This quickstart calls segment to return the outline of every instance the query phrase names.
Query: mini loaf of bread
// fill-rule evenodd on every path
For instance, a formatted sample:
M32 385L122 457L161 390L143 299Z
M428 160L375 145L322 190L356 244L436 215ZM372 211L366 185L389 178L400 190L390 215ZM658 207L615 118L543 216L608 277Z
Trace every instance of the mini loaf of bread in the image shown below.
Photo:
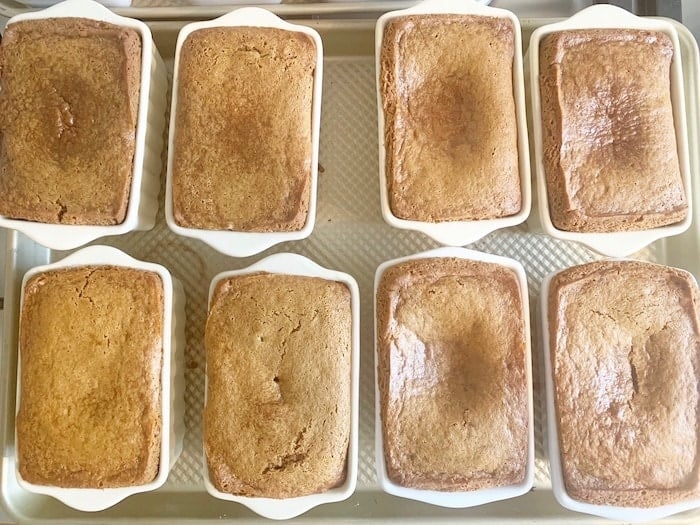
M58 18L16 22L7 26L0 50L0 214L9 218L48 223L102 225L120 224L124 221L128 207L134 160L136 126L141 74L141 40L136 30L98 21L79 18Z
M154 480L159 470L162 419L161 414L161 374L163 355L164 294L162 281L157 273L121 267L95 266L46 271L31 278L25 286L20 318L19 346L20 372L20 404L17 416L17 451L21 477L29 483L69 488L104 488L143 485Z
M580 232L614 232L649 229L680 222L687 216L688 207L680 172L671 98L670 66L673 56L673 46L667 34L643 30L597 29L556 32L544 37L539 48L541 108L543 135L543 160L551 219L554 226L561 230Z
M687 272L663 266L631 261L600 261L570 268L556 275L551 281L548 299L549 340L561 464L566 491L573 499L594 504L632 507L654 507L700 496L700 425L700 340L697 284Z
M316 47L311 37L303 33L274 28L254 27L219 27L198 30L190 34L182 45L178 71L177 102L172 175L173 213L176 224L187 228L260 232L298 231L304 227L308 214L312 173L312 117L313 85L316 62Z
M524 481L528 459L528 394L526 358L525 322L518 278L512 270L497 264L453 258L427 258L400 263L384 271L377 292L377 369L385 460L388 476L393 482L406 487L443 491L467 491L513 485Z
M350 291L344 284L323 279L291 275L256 273L223 279L218 283L212 298L205 333L207 365L207 394L204 415L204 444L210 480L218 491L237 495L276 498L290 498L323 492L345 483L351 420L351 340L352 320Z
M494 219L518 214L522 205L513 79L513 65L515 32L510 20L493 17L449 14L403 16L389 21L385 27L381 51L380 92L385 121L384 134L386 153L385 173L391 211L397 218L430 222Z

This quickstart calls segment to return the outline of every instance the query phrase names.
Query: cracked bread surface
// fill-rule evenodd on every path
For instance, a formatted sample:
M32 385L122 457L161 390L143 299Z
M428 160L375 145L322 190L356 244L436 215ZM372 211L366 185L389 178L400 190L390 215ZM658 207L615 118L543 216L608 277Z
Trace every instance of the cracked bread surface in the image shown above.
M161 447L161 375L163 355L163 331L164 305L162 280L156 273L128 268L105 266L85 266L44 272L33 277L26 283L20 317L19 345L20 373L20 404L17 416L17 450L20 474L25 481L36 484L72 488L103 488L141 485L151 482L158 474Z
M345 480L351 420L351 343L352 321L350 292L345 284L325 279L281 274L256 273L223 279L218 283L212 298L205 331L207 370L207 389L204 413L204 445L210 480L219 491L244 496L287 498L319 493L343 484Z
M610 232L642 230L678 223L687 217L688 205L680 169L671 95L671 65L674 51L671 39L662 32L631 29L588 29L556 32L543 37L539 50L543 161L552 224L560 230L579 232Z
M381 278L377 292L377 377L379 389L385 462L389 479L400 485L418 489L444 491L469 491L517 484L525 479L528 456L528 424L529 420L525 325L519 282L515 271L497 264L453 258L427 258L400 263L386 270Z
M102 225L120 224L125 220L129 199L135 149L135 140L141 72L141 42L139 34L133 29L82 18L59 18L16 22L7 26L0 49L0 213L9 218L48 223Z
M172 170L172 203L175 222L180 226L199 229L261 232L300 231L307 222L311 195L313 140L312 131L313 89L316 66L316 44L309 35L297 31L259 27L219 27L198 30L190 34L182 45L178 70L177 102Z
M699 496L700 339L698 324L698 289L692 276L684 271L654 264L628 261L602 261L569 268L556 275L551 281L548 298L549 338L561 462L566 490L572 498L594 504L649 507L667 504Z
M386 180L391 212L400 219L434 222L493 219L517 214L522 206L513 76L513 66L515 30L510 20L496 17L448 14L430 15L422 14L395 18L387 22L382 41L380 65L380 93L385 120Z

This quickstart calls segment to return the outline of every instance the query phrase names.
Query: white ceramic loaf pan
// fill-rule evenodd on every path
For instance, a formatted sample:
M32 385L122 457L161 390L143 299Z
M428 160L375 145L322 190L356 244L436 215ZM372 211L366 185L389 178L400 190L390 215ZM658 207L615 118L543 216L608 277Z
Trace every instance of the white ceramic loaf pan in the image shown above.
M262 8L249 7L238 9L213 20L187 24L179 32L175 53L169 135L165 206L165 217L169 228L177 234L201 240L224 254L236 257L244 257L256 254L276 244L283 242L303 239L309 236L314 228L316 212L319 144L323 69L323 50L321 38L315 30L305 26L288 23L272 13ZM311 181L307 221L300 231L280 232L249 232L199 229L180 226L176 223L173 212L172 189L172 174L173 152L175 139L178 101L179 61L182 46L190 34L202 29L217 27L242 27L240 26L269 27L304 33L313 39L316 49L316 65L314 73L312 104L312 136Z
M15 448L14 460L15 474L20 487L29 492L51 496L72 508L83 511L98 511L107 509L133 494L155 490L164 484L171 468L182 451L184 434L184 394L185 298L184 290L179 282L173 278L165 267L137 260L115 248L104 246L90 246L74 253L58 262L30 269L23 277L20 310L24 297L24 289L30 278L47 271L84 266L115 266L132 268L156 273L162 279L164 296L163 351L163 359L161 375L161 408L162 428L160 448L160 466L156 478L148 484L130 487L98 489L65 488L31 484L22 479L18 467L18 459ZM19 410L21 398L21 383L20 362L18 358L16 410ZM17 437L15 428L15 442Z
M692 221L692 196L683 79L680 45L676 29L669 21L638 17L623 9L615 6L600 4L583 10L565 21L539 27L532 33L527 58L531 93L534 159L537 190L539 220L545 232L555 238L579 242L604 255L614 257L625 257L662 238L682 233L688 229ZM671 65L671 95L681 177L688 205L688 216L680 223L641 231L598 233L570 232L556 228L551 221L543 159L543 138L539 76L539 49L541 40L547 35L559 31L602 28L617 28L650 30L663 32L671 39L674 54Z
M158 195L160 186L161 158L165 120L167 81L165 66L154 44L149 27L141 21L117 15L99 3L91 0L67 0L41 11L24 13L9 19L8 25L21 21L56 18L75 17L102 21L136 30L140 35L142 48L141 65L141 76L132 177L128 207L125 219L121 224L100 226L88 225L48 224L0 217L0 226L20 231L39 243L52 249L65 250L76 248L103 236L123 234L135 230L148 230L154 226L158 205Z
M520 21L512 11L485 6L486 2L478 2L474 0L464 0L457 2L449 0L426 0L410 8L386 13L378 19L375 31L375 56L378 121L380 199L383 218L391 226L402 229L420 231L442 244L454 246L461 246L472 243L496 230L521 224L527 219L531 208L531 192L530 163L525 103L525 98ZM389 21L404 15L450 14L477 15L507 19L512 23L514 32L514 54L512 68L512 78L518 141L519 170L522 202L521 210L517 214L507 217L485 220L438 222L433 223L399 218L392 212L389 201L386 170L385 125L381 89L381 51L385 27Z
M553 493L558 503L569 510L627 523L649 522L694 509L700 508L700 499L689 500L667 505L646 508L591 504L573 499L568 493L564 482L559 443L558 428L554 396L554 388L549 331L548 306L549 290L552 279L561 272L557 271L546 275L541 284L540 312L542 330L541 334L544 353L545 386L546 398L546 438L545 442L549 459L552 488Z
M527 280L525 271L521 264L513 259L457 247L444 247L383 262L376 270L374 282L374 299L375 311L374 320L375 348L374 352L375 366L375 455L377 479L380 486L387 493L404 498L415 500L446 508L465 508L516 497L524 494L532 488L534 480L535 459L534 442L533 390L532 377L530 321ZM376 303L378 286L385 271L398 264L413 260L432 258L453 258L451 257L498 264L512 270L516 275L519 283L525 331L525 341L526 385L528 393L528 445L526 471L523 481L514 485L470 491L453 492L418 489L401 486L389 478L385 462L378 374Z
M352 322L351 391L351 426L347 457L346 481L341 485L322 493L299 497L280 499L238 496L218 491L209 479L206 457L203 451L203 473L205 488L210 495L217 498L242 504L258 514L267 518L280 520L294 518L313 508L322 504L342 501L348 498L354 493L357 481L359 430L359 377L360 353L359 288L354 278L349 274L324 268L304 256L290 253L278 253L270 256L244 269L219 273L213 279L210 286L209 297L210 303L217 284L222 280L231 277L260 272L315 277L342 283L348 287L351 295ZM205 381L205 407L207 386Z

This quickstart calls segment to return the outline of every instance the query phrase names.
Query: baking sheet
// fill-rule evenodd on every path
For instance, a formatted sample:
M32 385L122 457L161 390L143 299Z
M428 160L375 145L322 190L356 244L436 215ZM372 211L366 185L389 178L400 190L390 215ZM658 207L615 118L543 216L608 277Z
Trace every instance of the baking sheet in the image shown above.
M298 252L329 268L350 273L359 281L361 296L361 326L360 449L358 487L355 495L345 502L321 506L300 517L299 522L358 521L510 522L601 523L601 519L566 511L557 504L551 492L543 444L543 383L539 337L539 283L546 273L598 257L578 244L552 239L538 232L535 212L527 224L493 233L469 247L519 260L527 270L533 323L533 367L535 406L536 478L534 490L519 498L468 509L444 509L383 494L376 485L374 462L373 316L372 287L375 268L385 260L436 247L436 243L419 233L392 229L381 220L377 158L376 105L373 50L374 20L305 20L322 34L326 51L321 136L318 213L314 232L307 240L285 243L252 258L238 259L223 256L201 242L176 236L167 229L163 215L164 174L157 225L152 231L102 239L98 243L116 246L137 258L165 265L184 284L187 296L186 399L186 433L184 450L165 486L155 492L133 496L109 510L94 514L77 513L49 497L31 495L21 490L14 482L13 441L18 285L25 270L35 265L62 258L66 253L46 250L22 235L8 233L7 269L3 350L0 362L0 436L3 451L2 480L2 502L14 518L29 523L57 520L67 523L109 522L126 519L152 523L201 522L231 518L242 524L262 519L240 505L213 499L205 493L201 476L201 415L204 392L204 363L203 332L209 283L217 272L245 267L269 254L284 251ZM693 227L681 236L655 242L634 256L638 259L680 266L700 277L699 214L695 206ZM698 53L690 32L678 25L683 56L694 193L697 197L700 164L698 146ZM177 32L182 24L174 22L151 23L158 49L171 65ZM525 49L532 29L551 20L522 20ZM700 511L669 518L667 523L687 523L700 520Z

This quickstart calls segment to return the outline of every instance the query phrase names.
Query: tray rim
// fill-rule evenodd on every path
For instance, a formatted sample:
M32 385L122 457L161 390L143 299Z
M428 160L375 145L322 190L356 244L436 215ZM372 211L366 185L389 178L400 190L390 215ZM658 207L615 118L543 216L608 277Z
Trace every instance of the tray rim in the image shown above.
M254 1L245 4L235 5L194 5L151 7L110 7L118 15L139 19L146 22L151 20L174 21L195 21L211 19L224 15L235 9L246 7L261 7L283 18L326 17L356 15L363 15L370 18L376 15L395 9L406 8L416 4L416 0L382 0L365 2L352 1L334 2L316 2L293 4L261 4ZM0 0L0 26L3 17L8 19L15 15L41 9L27 6L19 6L8 4Z

